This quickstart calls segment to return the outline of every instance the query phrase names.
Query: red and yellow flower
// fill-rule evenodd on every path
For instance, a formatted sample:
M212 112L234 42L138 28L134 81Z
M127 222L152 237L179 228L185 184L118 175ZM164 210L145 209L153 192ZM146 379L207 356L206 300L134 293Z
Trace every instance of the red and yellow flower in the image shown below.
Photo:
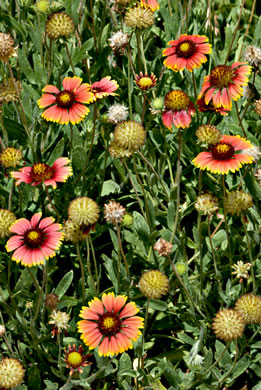
M191 122L191 118L195 113L195 109L194 105L190 100L186 93L180 90L171 90L166 96L164 102L164 110L162 116L163 124L169 129L171 129L173 124L178 128L182 127L183 128L189 127Z
M68 347L68 351L65 351L65 362L67 363L66 368L70 368L70 369L69 375L72 375L76 369L79 373L82 373L83 371L81 367L84 367L93 363L87 361L87 359L91 357L91 354L84 355L83 352L83 348L81 344L77 350L75 345L74 343L72 348L70 344Z
M150 8L154 13L155 11L160 9L158 2L155 0L141 0L141 7L148 8Z
M213 68L210 74L204 78L203 86L198 97L200 100L204 95L204 99L207 106L211 101L216 108L221 107L225 109L232 110L232 100L237 101L243 94L243 90L242 86L247 85L248 81L248 76L251 72L251 67L245 62L234 62L231 66L223 65L219 65Z
M199 68L201 65L207 61L207 57L204 55L211 53L212 49L210 44L208 43L208 39L206 36L182 34L179 39L170 41L168 43L171 47L167 48L163 50L163 56L168 56L164 61L165 66L170 69L176 72L181 71L185 68L191 71L195 68Z
M231 110L227 109L226 109L222 106L218 107L214 106L213 102L211 100L207 105L205 101L205 96L203 96L199 99L197 99L197 106L199 111L202 112L215 112L220 114L224 116L227 116L229 111Z
M19 171L12 172L11 175L13 178L17 179L16 184L17 186L22 182L36 186L40 184L40 183L44 183L46 186L51 185L55 188L57 187L57 182L65 182L68 177L72 175L72 168L65 165L68 165L70 161L68 158L62 157L56 160L52 166L46 165L48 164L38 162L33 164L33 166L22 167Z
M153 73L149 76L146 72L143 76L143 74L141 71L140 74L136 74L135 78L135 82L139 89L144 90L148 90L152 88L156 85L157 81L157 80L156 76Z
M133 347L132 341L137 341L141 333L139 329L143 327L143 318L134 315L139 311L134 302L126 303L127 297L122 295L115 297L113 292L106 294L105 292L102 296L102 299L95 298L89 302L89 307L83 307L79 316L85 320L78 321L78 331L82 333L81 337L86 345L88 345L91 350L99 346L98 351L99 355L102 356L116 355L125 351Z
M91 87L91 91L94 95L96 99L102 99L108 96L113 96L117 95L115 92L119 87L118 83L114 80L113 79L112 81L110 76L106 76L99 81L92 84Z
M32 267L30 266L43 264L45 259L48 259L55 256L55 251L60 248L63 237L63 233L58 230L62 230L61 224L54 223L54 219L52 217L48 217L41 219L42 213L35 213L30 221L24 218L18 220L11 226L10 231L17 234L9 239L6 245L7 252L14 251L11 259L25 266Z
M48 107L41 115L45 120L62 124L66 124L70 123L75 124L81 122L90 111L84 104L88 104L95 101L95 96L90 90L90 85L86 83L82 83L82 78L76 77L66 77L62 83L64 90L60 91L56 86L48 85L42 89L44 93L40 99L37 102L40 108L44 108Z
M253 157L245 153L237 153L246 149L250 149L252 146L250 142L238 136L223 135L220 141L215 145L210 147L210 150L206 152L202 152L192 161L194 165L202 170L206 169L212 173L225 174L229 172L234 172L243 166L241 164L248 164L253 162Z

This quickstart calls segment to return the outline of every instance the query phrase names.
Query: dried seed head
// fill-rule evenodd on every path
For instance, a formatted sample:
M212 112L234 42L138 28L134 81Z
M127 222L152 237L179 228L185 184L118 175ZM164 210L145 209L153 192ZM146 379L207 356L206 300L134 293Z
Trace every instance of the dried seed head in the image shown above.
M154 248L158 253L161 256L166 256L170 255L173 245L169 242L162 238L161 238L155 243Z
M0 155L0 163L6 168L12 167L16 167L21 161L23 156L21 151L12 147L10 147L3 150L3 151Z
M73 20L69 15L64 12L59 12L48 16L45 29L47 34L49 38L55 40L59 38L68 38L73 32L75 28Z
M261 99L260 99L256 101L255 104L255 110L257 114L261 117Z
M110 122L116 124L120 122L126 121L127 117L128 117L129 113L128 107L122 104L115 103L115 104L109 107L107 114L109 123Z
M243 261L241 260L237 262L237 264L232 265L232 268L236 271L234 271L231 273L236 275L236 278L240 279L243 278L248 279L249 277L248 271L249 271L252 265L250 264L252 263L243 263Z
M222 135L220 131L214 126L210 125L202 125L197 129L196 134L197 138L201 145L207 147L210 145L214 145L218 143L222 137Z
M22 365L17 359L11 358L3 358L0 362L0 386L1 388L10 389L22 383L24 376L24 369Z
M16 50L14 47L14 41L10 34L6 33L0 33L0 60L6 62L12 56L17 56Z
M6 329L4 325L0 325L0 337L1 337L6 333Z
M205 215L211 215L215 213L218 209L219 208L219 204L218 200L213 194L209 193L205 193L197 197L197 199L195 203L195 207L199 212L204 214Z
M59 311L54 310L50 316L51 320L47 323L49 324L53 324L58 331L58 333L61 333L62 331L67 329L69 325L68 325L70 318L69 314L66 313L58 310Z
M0 238L8 237L10 234L10 228L14 223L16 220L16 218L14 214L8 210L4 209L0 209Z
M16 102L19 98L18 92L20 95L20 93L22 89L22 85L20 81L15 81L16 87L16 89L13 82L11 78L9 78L5 80L0 85L0 98L2 101L2 103Z
M242 316L237 311L230 309L225 309L219 311L214 319L213 318L212 328L217 338L221 339L225 341L230 341L242 336L244 329L245 323Z
M129 35L125 33L124 34L121 30L114 33L112 33L111 38L108 39L109 43L109 45L112 49L114 53L115 54L120 53L121 55L124 53L125 49L128 44L129 40Z
M261 152L260 147L256 146L255 146L251 147L251 148L247 150L247 154L253 157L254 161L257 162L258 162L261 156Z
M138 6L128 10L125 16L125 17L124 21L127 26L133 29L140 29L138 30L145 29L151 27L154 23L154 15L153 11L149 8L142 8Z
M261 169L257 169L256 174L255 172L255 177L256 177L258 181L260 186L261 186Z
M81 197L74 199L70 204L68 208L68 213L69 219L79 226L85 225L87 228L87 226L95 224L98 220L99 216L99 207L95 201L87 197Z
M114 139L115 141L119 146L132 152L138 149L144 145L146 136L145 130L143 126L137 122L133 121L126 121L119 123L116 127L114 133Z
M55 294L48 294L45 299L45 304L49 309L54 310L57 308L57 305L59 301L58 296Z
M253 206L253 202L252 197L249 193L247 193L242 190L237 190L229 193L225 196L224 200L224 204L225 212L234 215L234 214L239 215L242 213L246 212L249 208Z
M249 294L242 295L237 301L234 308L243 318L246 324L261 324L261 297L254 294L249 293Z
M118 158L120 159L126 157L130 157L133 153L133 151L131 151L120 146L114 141L113 140L110 144L109 148L109 152L112 157L114 158Z
M144 273L141 277L139 281L139 288L143 295L145 296L149 299L160 299L162 296L167 294L169 284L167 276L162 272L158 270L152 270Z
M244 62L245 61L247 62L252 66L259 66L261 63L261 49L254 46L250 45L245 50L242 57Z
M126 212L126 209L118 203L114 201L110 201L109 203L104 205L104 216L107 222L115 225L121 223Z
M80 226L72 221L73 220L68 220L63 223L64 240L69 241L76 243L84 239L85 237L85 236Z

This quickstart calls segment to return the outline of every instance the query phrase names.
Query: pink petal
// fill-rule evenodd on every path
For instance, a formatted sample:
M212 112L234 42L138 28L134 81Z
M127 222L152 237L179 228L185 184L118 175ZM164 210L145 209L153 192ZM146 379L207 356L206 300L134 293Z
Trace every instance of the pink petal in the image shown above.
M11 225L10 231L17 234L22 235L28 230L31 228L31 224L30 223L27 219L23 218L16 220L12 226Z
M63 80L62 85L63 83L64 90L71 92L75 91L81 84L82 83L82 79L78 77L74 76L75 77L67 77Z
M31 227L33 228L37 227L38 224L41 218L42 214L41 212L34 214L32 218L31 219Z

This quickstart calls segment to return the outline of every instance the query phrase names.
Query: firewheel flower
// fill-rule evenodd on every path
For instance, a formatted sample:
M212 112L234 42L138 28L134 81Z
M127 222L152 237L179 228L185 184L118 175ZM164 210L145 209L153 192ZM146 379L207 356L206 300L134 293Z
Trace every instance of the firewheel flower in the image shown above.
M191 122L191 118L195 113L195 108L193 104L190 100L186 93L180 90L172 90L165 96L164 105L164 110L162 115L162 119L163 123L170 131L172 127L172 123L178 128L182 127L183 128L189 127Z
M62 83L64 90L61 91L56 87L52 85L48 85L42 89L44 93L42 96L37 102L40 108L44 108L48 107L41 115L45 120L62 124L67 124L70 122L74 124L81 122L90 111L84 104L89 104L96 100L93 93L90 90L90 85L86 83L82 84L82 79L75 76L73 77L66 77Z
M55 251L60 248L63 237L63 233L58 230L61 230L61 224L54 223L54 219L52 217L48 217L41 219L42 213L35 213L30 221L24 218L18 219L11 227L9 231L16 234L9 239L6 245L7 252L14 251L11 259L19 263L20 261L22 265L30 267L34 265L39 265L44 263L44 260L55 256Z
M234 62L231 66L223 65L219 65L213 68L210 74L204 78L203 86L198 97L199 100L204 94L205 102L207 105L212 101L214 106L222 108L232 110L232 100L237 101L243 94L243 86L247 85L248 81L247 75L251 73L251 66L247 65L246 66L246 62Z
M72 375L76 369L79 373L83 372L82 368L93 363L87 361L88 358L91 357L91 354L84 355L83 352L83 348L81 344L78 349L76 349L76 345L74 343L72 348L70 344L67 349L69 350L65 351L65 362L67 363L66 368L70 368L69 376L70 375Z
M223 135L220 141L215 145L210 147L209 151L199 153L199 155L192 161L194 165L202 170L206 169L213 173L226 174L230 171L234 172L243 166L241 164L248 164L253 162L253 157L245 153L236 153L246 149L250 149L252 146L250 142L245 139L238 136Z
M99 81L92 84L91 87L91 91L94 95L96 99L103 99L104 97L117 95L115 92L119 87L118 83L114 80L113 79L112 81L110 76L106 76Z
M141 333L139 329L144 327L143 322L143 318L134 315L139 311L134 302L126 303L127 297L122 295L115 297L114 293L113 292L106 294L105 292L102 296L102 300L95 298L89 302L89 307L83 307L79 316L85 320L78 321L78 331L82 333L81 337L86 345L88 345L91 350L99 346L98 351L99 355L102 356L116 355L125 351L133 347L132 341L137 341Z
M195 68L199 68L201 65L207 61L207 57L204 55L211 53L212 48L208 42L208 38L206 36L182 34L178 40L174 40L167 42L171 47L167 48L163 50L163 56L168 56L164 61L165 66L170 69L176 72L181 71L185 68L191 71Z
M65 182L68 177L72 175L72 168L67 166L70 161L68 158L62 157L56 160L52 166L46 165L48 164L38 162L33 164L33 166L22 167L19 171L12 172L11 175L13 178L18 179L15 186L18 186L22 182L36 186L43 182L46 186L51 185L55 188L57 187L57 182Z
M155 11L160 9L158 2L155 0L141 0L141 7L148 8L150 8L154 13Z

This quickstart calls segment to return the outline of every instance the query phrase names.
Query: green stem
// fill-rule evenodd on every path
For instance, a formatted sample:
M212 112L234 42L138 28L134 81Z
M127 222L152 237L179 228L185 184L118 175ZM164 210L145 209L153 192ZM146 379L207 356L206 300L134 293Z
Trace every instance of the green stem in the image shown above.
M72 151L73 145L72 147L73 141L73 129L72 124L69 120L70 130L70 136L69 151L69 158L72 159Z
M73 65L71 56L69 50L68 46L66 41L64 42L65 44L65 46L67 54L72 70L72 71L75 76L75 70Z
M95 282L93 278L91 269L90 252L90 245L89 240L87 235L86 237L87 253L87 264L88 274L90 275L88 275L90 279L94 289L95 296L97 296L97 290L95 284Z
M239 27L242 13L245 1L246 0L243 0L241 6L239 15L237 23L234 29L234 31L231 39L229 48L224 62L224 64L225 66L227 62L233 45L236 35L237 32Z
M128 94L129 106L130 118L132 121L133 117L132 110L131 91L131 68L130 70L131 59L130 50L128 50Z
M226 196L225 180L224 175L222 175L222 179L223 195L223 206L224 218L226 235L228 244L229 256L229 261L230 269L231 281L233 276L232 273L232 265L233 265L231 248L230 241L229 233L228 229L227 216L225 209L225 194Z
M197 100L197 95L198 97L197 90L196 81L194 73L194 70L192 70L192 79L193 83L194 95L195 103L196 113L198 125L199 125L199 114L198 109L196 104Z
M90 0L91 20L92 18L92 30L94 41L94 45L96 53L97 56L98 54L97 38L96 35L95 20L93 10L93 0Z
M237 103L235 100L235 104L237 116L240 124L240 126L243 132L245 138L247 138L247 134L246 133L241 119L240 116Z
M144 322L144 326L142 334L141 345L141 353L138 358L138 370L140 370L141 366L141 360L145 352L144 350L144 346L145 334L147 326L148 320L149 309L150 299L148 299L146 304L145 317Z
M118 242L119 247L122 258L123 258L126 270L127 278L127 296L129 296L129 290L130 276L128 263L125 255L123 250L121 238L120 229L120 225L117 223L116 222L116 227Z
M215 251L212 240L210 226L210 216L209 214L207 219L208 223L208 235L211 249L214 266L215 271L216 279L218 283L220 292L220 297L222 293L221 277L221 275L219 271L218 271L216 259Z
M82 303L84 306L85 302L85 275L83 263L81 255L79 246L79 242L77 242L76 245L77 256L80 264L81 274L81 279L82 297ZM89 253L88 254L89 256Z
M176 209L174 225L170 240L171 244L172 243L175 236L178 225L179 217L180 197L180 183L182 167L181 166L182 143L182 140L180 128L178 130L179 138L178 151L177 170L175 180L175 184L177 187L177 194Z
M90 234L89 233L88 237L90 245L93 258L95 271L96 279L96 285L97 291L97 295L99 295L99 279L97 263L96 259L95 252L91 238Z
M8 199L8 209L10 212L11 208L12 202L12 197L14 186L14 179L11 184L11 186Z
M219 382L217 389L218 390L222 387L222 385L229 376L231 372L233 372L234 369L238 359L239 355L239 350L238 346L237 339L235 339L235 345L236 351L233 363L227 373L222 377L218 380L218 384Z
M247 230L246 225L244 221L244 217L242 215L241 219L241 223L242 222L246 239L247 243L248 253L249 257L249 261L251 264L251 275L253 283L253 292L256 293L256 288L255 275L253 267L253 260L251 248L251 244L249 238L249 236Z
M139 34L140 44L140 50L143 63L144 67L145 73L147 73L147 67L144 51L143 42L142 35L141 37L140 33L137 34Z
M142 71L141 70L141 57L142 59L140 40L140 34L137 30L136 32L136 39L137 43L138 55L138 72Z
M51 206L54 210L57 216L57 222L59 223L61 217L57 209L53 203L49 193L48 190L47 186L45 186L45 191L49 202Z

